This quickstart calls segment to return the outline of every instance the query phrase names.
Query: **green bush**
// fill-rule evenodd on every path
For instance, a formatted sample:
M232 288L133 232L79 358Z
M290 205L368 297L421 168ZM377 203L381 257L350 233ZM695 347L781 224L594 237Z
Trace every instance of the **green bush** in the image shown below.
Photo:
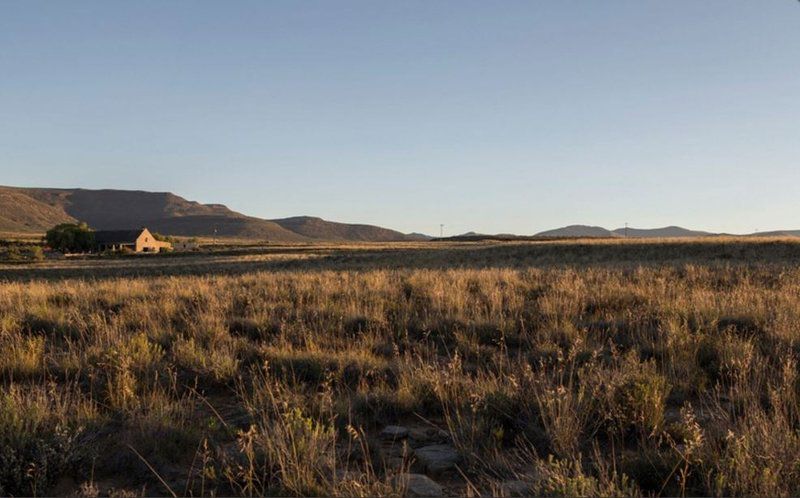
M670 386L664 376L657 372L652 363L629 367L630 369L622 372L621 377L615 382L610 393L610 397L602 408L610 419L613 427L624 434L633 431L645 435L653 434L659 431L663 425L666 401L670 391Z
M49 247L56 250L67 253L86 252L93 249L95 241L94 238L94 233L85 223L75 224L66 223L58 225L46 232L45 239Z

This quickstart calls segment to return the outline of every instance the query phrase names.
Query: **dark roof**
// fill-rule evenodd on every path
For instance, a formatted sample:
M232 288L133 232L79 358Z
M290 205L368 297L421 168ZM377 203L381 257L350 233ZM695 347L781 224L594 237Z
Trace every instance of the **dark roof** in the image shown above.
M131 244L135 243L136 239L140 236L144 229L140 229L136 230L103 230L94 232L95 243L100 244Z

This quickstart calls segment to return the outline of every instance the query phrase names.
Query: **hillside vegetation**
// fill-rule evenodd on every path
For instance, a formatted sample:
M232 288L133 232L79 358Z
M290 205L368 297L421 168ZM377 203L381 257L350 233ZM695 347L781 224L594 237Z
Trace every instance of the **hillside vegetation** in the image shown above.
M417 237L407 235L400 232L372 225L339 223L327 221L316 217L301 216L288 218L271 220L287 229L310 238L337 241L374 241L378 242L412 240Z
M242 215L220 205L206 205L184 199L171 193L158 193L141 191L19 188L1 187L0 194L10 196L20 201L8 206L7 213L16 217L20 220L3 228L8 231L44 231L61 222L77 220L88 223L93 229L108 230L147 227L154 231L175 235L194 236L223 236L286 241L302 241L307 239L301 235L287 230L272 222ZM32 216L40 212L49 216Z
M610 241L478 245L465 244L270 250L203 260L203 256L143 260L139 277L125 260L50 262L36 274L0 269L0 494L26 495L71 493L235 495L398 495L424 481L429 491L460 495L524 493L557 496L683 495L790 496L800 494L800 382L798 375L800 300L800 243L785 240L675 243ZM80 269L76 278L60 271L72 265Z
M102 230L129 229L145 226L153 231L182 236L229 237L262 241L291 242L306 242L314 240L343 241L387 241L420 240L419 236L405 234L392 230L370 225L338 223L311 217L299 217L276 220L261 219L235 212L220 204L204 204L187 200L172 193L137 191L0 187L0 232L43 232L60 223L81 221L89 224L92 228Z
M15 190L0 187L0 231L7 232L41 232L54 226L63 223L75 222L76 220L65 212L63 208L38 201L30 196Z

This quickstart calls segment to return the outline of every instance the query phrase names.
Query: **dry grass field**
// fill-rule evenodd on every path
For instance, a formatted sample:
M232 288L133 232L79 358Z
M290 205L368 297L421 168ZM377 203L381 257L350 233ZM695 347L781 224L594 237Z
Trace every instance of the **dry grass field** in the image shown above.
M800 495L800 242L789 239L713 239L691 240L307 245L230 248L206 254L63 260L0 265L0 495L306 495L371 496L403 494L597 496L644 495Z

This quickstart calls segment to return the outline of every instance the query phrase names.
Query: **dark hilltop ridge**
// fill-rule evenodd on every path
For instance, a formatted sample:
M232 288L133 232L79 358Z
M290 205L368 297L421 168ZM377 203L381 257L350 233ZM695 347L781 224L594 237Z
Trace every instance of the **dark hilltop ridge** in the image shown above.
M108 190L5 187L0 186L0 231L13 232L42 232L59 223L82 221L99 230L108 230L146 226L152 231L181 236L212 236L257 239L284 242L298 242L318 240L345 241L405 241L426 240L426 236L419 234L408 234L372 225L338 223L311 217L300 217L270 220L249 216L233 211L221 204L203 204L185 199L172 193L106 189Z
M620 237L616 233L598 226L574 225L564 227L540 232L535 235L538 237L580 237L603 238L609 238Z
M420 234L406 234L393 230L377 226L362 224L352 224L327 221L321 218L308 216L300 216L287 218L270 220L283 228L312 239L351 241L391 241L414 240L426 240L430 237Z
M668 227L649 229L627 228L619 228L613 231L614 234L621 236L644 238L686 237L703 237L707 236L720 235L709 232L692 230L677 226L670 226Z

